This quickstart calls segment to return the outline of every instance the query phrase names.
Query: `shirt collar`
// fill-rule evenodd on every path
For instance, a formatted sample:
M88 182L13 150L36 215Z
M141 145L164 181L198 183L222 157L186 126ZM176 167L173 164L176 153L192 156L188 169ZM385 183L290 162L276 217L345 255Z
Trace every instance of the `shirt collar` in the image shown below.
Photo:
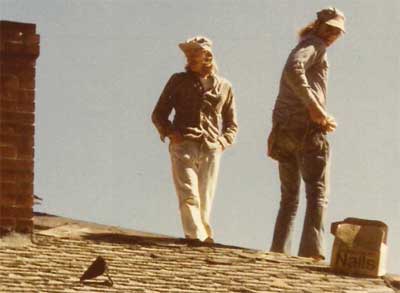
M326 45L325 43L321 38L317 36L313 33L310 33L306 35L300 39L300 42L302 42L306 40L313 40L318 43L322 44L324 48L325 47L326 49Z
M216 74L215 73L211 73L210 76L212 79L212 89L214 89L216 88L220 81L220 77ZM200 77L199 79L198 75L193 72L189 70L187 70L187 73L195 80L199 82L200 82Z

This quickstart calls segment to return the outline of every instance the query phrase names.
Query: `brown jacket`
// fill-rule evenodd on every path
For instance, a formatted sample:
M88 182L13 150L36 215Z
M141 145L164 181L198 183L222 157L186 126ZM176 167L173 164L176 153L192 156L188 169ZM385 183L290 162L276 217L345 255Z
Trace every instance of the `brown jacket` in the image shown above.
M225 148L234 142L238 127L237 123L234 97L230 82L223 78L215 75L213 77L213 87L208 91L204 91L203 87L198 77L194 74L190 72L174 73L167 83L158 101L152 114L152 120L159 132L162 142L172 131L177 131L187 139L202 140L211 148L221 145ZM172 122L168 119L173 108L175 114Z

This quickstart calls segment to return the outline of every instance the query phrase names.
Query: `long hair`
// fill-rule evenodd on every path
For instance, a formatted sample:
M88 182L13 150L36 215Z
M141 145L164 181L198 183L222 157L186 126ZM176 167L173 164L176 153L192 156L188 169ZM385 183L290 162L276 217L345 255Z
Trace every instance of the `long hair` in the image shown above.
M318 20L314 20L304 27L298 31L299 40L305 37L307 35L311 33L316 31L319 27L320 26L320 22Z
M204 64L202 70L203 72L210 73L213 75L217 74L218 72L218 68L217 64L213 58L211 64ZM187 72L191 71L190 68L191 67L187 64L185 65L185 69Z

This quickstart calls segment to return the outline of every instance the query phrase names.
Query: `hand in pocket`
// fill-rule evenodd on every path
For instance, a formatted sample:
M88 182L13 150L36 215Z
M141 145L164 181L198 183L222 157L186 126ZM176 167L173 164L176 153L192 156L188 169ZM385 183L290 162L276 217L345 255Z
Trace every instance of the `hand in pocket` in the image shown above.
M176 144L182 143L184 139L182 135L179 132L175 131L173 132L168 136L171 142L171 143Z

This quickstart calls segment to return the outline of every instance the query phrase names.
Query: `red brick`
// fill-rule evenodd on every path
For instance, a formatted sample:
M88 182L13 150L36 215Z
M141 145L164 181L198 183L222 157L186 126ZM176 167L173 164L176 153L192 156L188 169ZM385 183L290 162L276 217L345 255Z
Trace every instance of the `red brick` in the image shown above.
M36 25L34 24L29 23L25 23L9 21L1 21L0 24L0 28L3 34L4 33L13 34L22 32L24 34L35 34L36 30Z
M35 111L35 103L30 103L26 102L24 103L18 103L17 106L17 111L19 112L34 113Z
M23 51L22 40L18 42L16 38L15 38L10 39L2 41L2 55L7 57L7 55L22 55L23 53Z
M9 194L16 194L18 191L18 185L15 183L5 182L1 182L0 185L0 195Z
M31 110L35 108L35 89L21 89L18 84L18 89L7 89L1 86L2 90L0 93L1 100L0 105L2 111L11 112L19 111L20 112L30 112L27 110Z
M25 88L34 89L34 87L28 86L28 87L23 84L30 83L31 83L35 81L35 73L36 69L34 64L18 63L16 63L6 62L1 64L0 68L1 72L6 72L7 74L8 75L14 77L11 79L15 80L15 76L19 81L19 88ZM30 51L32 49L30 48L20 48L17 50L26 50ZM14 80L14 89L16 88L15 85L16 85ZM11 77L7 78L10 79Z
M28 207L14 208L14 214L18 221L19 218L26 219L31 219L33 216L33 210L31 205L30 207Z
M8 135L0 134L0 145L4 146L8 146L15 147L18 149L33 148L34 144L34 137L32 136L28 136Z
M18 232L28 233L32 232L33 226L32 217L33 193L34 141L35 105L36 59L39 54L40 37L36 33L36 25L20 23L0 21L1 41L0 55L0 165L0 233L14 230Z
M31 57L36 59L40 54L40 46L36 45L28 44L26 44L24 48L24 54Z
M24 34L23 36L23 40L25 44L32 45L38 45L40 42L40 36L36 34Z
M33 103L35 99L35 92L34 90L24 89L19 89L18 92L18 98L19 102Z
M0 182L16 182L16 180L17 176L14 174L0 170Z
M34 113L18 113L14 112L0 111L0 120L6 122L14 122L22 124L34 124L35 120L35 118Z
M17 76L20 79L25 79L34 78L35 76L35 66L24 63L19 63L5 62L1 64L0 69L8 74Z
M40 47L36 44L25 44L22 39L13 39L15 40L2 42L2 55L6 57L11 56L20 56L20 58L24 58L35 59L39 56L40 51Z
M12 194L22 196L29 196L33 194L33 186L32 182L1 182L0 185L0 197L1 195L5 195Z
M18 66L18 64L7 63L0 65L0 71L5 73L9 76L8 80L6 79L3 81L4 87L7 93L6 96L10 97L15 100L15 93L18 93L19 88L31 88L31 85L27 86L24 84L28 83L30 84L35 81L35 68L30 66ZM10 90L12 94L10 96ZM18 79L18 82L15 80Z
M31 208L33 205L34 199L32 194L28 195L20 195L16 196L15 206L16 205L18 207L26 207Z
M7 89L3 89L5 90L0 91L0 96L1 100L17 100L18 98L18 90Z
M25 160L5 159L0 159L0 168L1 170L18 171L33 171L34 165L33 161L31 160Z
M31 233L33 230L33 220L29 219L17 219L15 229L16 232L23 233Z
M17 124L13 123L9 123L1 121L0 122L0 134L5 135L16 135L17 132L16 127L17 129Z
M10 232L15 230L16 224L16 220L15 218L11 218L1 217L0 215L0 230L4 231L5 232ZM1 231L0 232L1 234Z
M14 66L27 67L35 67L36 61L35 59L29 58L21 58L21 56L16 56L8 55L10 56L5 56L1 61L2 64L6 66L6 65L10 64Z
M25 136L33 137L33 136L35 133L35 126L33 125L20 125L18 128L18 134Z
M0 158L16 158L17 154L17 152L16 148L8 146L0 146Z
M34 148L30 147L25 147L27 148L22 147L18 147L18 152L17 157L21 159L33 159L34 157Z
M20 78L20 88L23 89L35 89L35 78Z
M1 100L0 101L0 109L1 111L5 111L16 112L17 110L17 106L15 101L13 100L9 100L3 99Z
M21 183L23 182L28 183L32 183L34 179L34 175L32 171L15 171L1 170L0 168L0 181L3 182L10 182Z
M0 134L7 135L15 135L28 136L31 140L33 136L34 135L35 129L34 125L28 125L15 123L7 122L1 122L0 120Z
M19 82L19 78L16 75L12 74L4 73L6 72L2 70L1 73L2 71L1 79L0 79L2 91L5 90L19 90L20 86Z
M12 100L2 99L0 102L0 110L2 111L13 112L32 113L33 113L35 109L35 105L34 103L30 103L24 102L21 103L16 100Z
M0 209L0 218L7 218L26 219L31 219L33 216L33 211L32 207L15 207L5 206L1 206Z
M32 183L22 182L20 182L17 186L17 188L18 194L23 195L32 195L34 187Z
M25 66L21 67L13 67L16 69L16 73L20 79L21 80L34 80L35 78L35 67L33 66Z
M0 206L0 218L11 218L15 217L16 212L16 208L8 206Z
M17 202L17 198L16 194L12 194L2 193L0 191L0 206L10 206L8 207L14 206Z
M22 172L16 172L17 178L16 176L16 180L18 183L27 182L33 182L34 178L34 173L32 171L28 171L26 170Z
M3 23L0 23L1 34L3 42L12 40L14 41L18 41L22 39L21 36L20 31L14 29L6 28L8 29L3 28Z

